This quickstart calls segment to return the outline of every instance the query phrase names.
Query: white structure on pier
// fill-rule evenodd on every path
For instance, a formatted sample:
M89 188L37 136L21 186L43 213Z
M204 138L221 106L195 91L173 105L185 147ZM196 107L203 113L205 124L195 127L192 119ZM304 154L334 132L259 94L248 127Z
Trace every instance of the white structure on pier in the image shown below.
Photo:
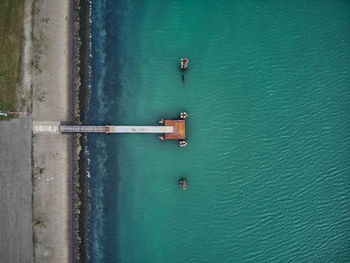
M110 130L109 129L109 133L159 133L173 133L174 131L175 126L109 126Z
M33 121L33 123L32 127L33 133L54 134L59 134L59 130L60 122L56 121Z

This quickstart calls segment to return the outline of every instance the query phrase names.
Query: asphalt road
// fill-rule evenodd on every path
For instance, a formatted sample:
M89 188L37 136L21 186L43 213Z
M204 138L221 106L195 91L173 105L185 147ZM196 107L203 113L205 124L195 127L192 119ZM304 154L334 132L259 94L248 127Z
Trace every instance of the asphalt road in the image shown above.
M32 225L32 175L31 158L32 136L32 121L28 118L21 118L8 121L0 121L0 262L9 262L13 263L22 262L33 262L33 248Z

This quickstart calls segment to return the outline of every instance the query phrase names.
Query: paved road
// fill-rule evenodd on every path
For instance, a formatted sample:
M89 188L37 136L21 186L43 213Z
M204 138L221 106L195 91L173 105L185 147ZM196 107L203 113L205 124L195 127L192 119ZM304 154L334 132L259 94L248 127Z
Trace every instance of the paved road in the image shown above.
M30 118L21 118L8 121L1 121L0 124L0 262L9 262L13 263L22 262L33 262L32 222L32 178L31 157L32 123Z

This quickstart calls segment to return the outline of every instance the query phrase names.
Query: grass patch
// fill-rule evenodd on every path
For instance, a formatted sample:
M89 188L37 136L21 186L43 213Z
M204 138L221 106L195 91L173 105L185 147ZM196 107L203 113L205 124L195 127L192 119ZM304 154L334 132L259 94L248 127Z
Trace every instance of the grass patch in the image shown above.
M16 104L16 86L20 79L20 62L23 37L23 22L24 0L0 0L0 110L2 111L15 110Z

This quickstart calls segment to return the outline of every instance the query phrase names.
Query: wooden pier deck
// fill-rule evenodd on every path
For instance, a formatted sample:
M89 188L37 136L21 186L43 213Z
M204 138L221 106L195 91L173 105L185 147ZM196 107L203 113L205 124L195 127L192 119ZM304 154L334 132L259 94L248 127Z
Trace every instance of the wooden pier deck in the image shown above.
M167 140L171 139L174 140L174 139L179 140L184 140L185 138L185 120L179 119L175 120L165 120L164 123L165 126L163 127L174 127L174 132L170 133L165 133L164 135L164 139Z

